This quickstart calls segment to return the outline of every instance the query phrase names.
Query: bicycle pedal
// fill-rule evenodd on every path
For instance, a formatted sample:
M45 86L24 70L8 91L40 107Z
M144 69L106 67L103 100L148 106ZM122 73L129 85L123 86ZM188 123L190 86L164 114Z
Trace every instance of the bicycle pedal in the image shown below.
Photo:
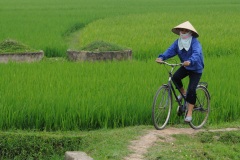
M183 107L179 106L178 106L177 110L177 114L178 116L182 116L184 112L183 109Z

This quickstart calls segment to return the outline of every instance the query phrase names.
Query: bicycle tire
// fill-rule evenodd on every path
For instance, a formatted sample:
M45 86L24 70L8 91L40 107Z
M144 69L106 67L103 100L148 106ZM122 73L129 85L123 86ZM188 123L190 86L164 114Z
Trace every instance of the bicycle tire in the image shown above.
M193 129L199 129L203 127L203 126L207 121L210 111L210 96L208 91L206 87L199 85L198 85L196 90L197 96L196 104L195 104L192 115L193 119L192 120L189 124Z
M164 129L169 120L172 108L172 97L170 87L169 89L168 85L162 85L157 91L155 95L152 107L152 119L154 126L157 130L161 130Z

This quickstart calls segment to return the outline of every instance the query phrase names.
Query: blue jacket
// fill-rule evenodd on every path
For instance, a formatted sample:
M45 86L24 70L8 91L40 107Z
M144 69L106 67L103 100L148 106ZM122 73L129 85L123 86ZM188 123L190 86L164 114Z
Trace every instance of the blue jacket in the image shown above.
M162 59L162 60L166 60L176 55L179 57L181 62L188 61L190 61L190 65L185 68L188 70L190 70L198 73L202 73L204 66L204 61L203 57L202 48L200 43L197 38L193 37L192 40L191 45L189 50L187 52L185 49L179 50L178 43L178 38L162 55L161 53L158 57Z

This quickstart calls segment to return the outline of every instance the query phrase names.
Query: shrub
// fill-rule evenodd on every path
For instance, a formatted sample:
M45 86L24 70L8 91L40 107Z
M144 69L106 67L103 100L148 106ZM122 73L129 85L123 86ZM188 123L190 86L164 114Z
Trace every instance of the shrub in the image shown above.
M23 133L17 133L1 132L0 135L1 142L0 145L0 159L49 159L54 155L60 155L64 156L65 151L74 150L80 149L79 148L81 140L81 137L74 136L51 135L47 135L43 133L39 134L35 133L27 133L29 134Z

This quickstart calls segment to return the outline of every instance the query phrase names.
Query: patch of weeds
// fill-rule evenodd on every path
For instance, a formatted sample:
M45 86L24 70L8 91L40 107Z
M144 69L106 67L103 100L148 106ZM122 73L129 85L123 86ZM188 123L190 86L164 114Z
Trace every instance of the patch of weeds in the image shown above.
M198 133L198 136L201 142L204 143L211 143L215 141L218 142L216 141L224 143L236 144L240 142L240 134L237 132L231 131L233 132L206 132Z
M7 39L0 43L0 53L18 53L29 52L33 52L37 50L33 49L30 47L15 40Z
M101 41L95 41L82 48L81 49L81 50L88 51L102 52L103 51L120 51L125 49L125 48L112 43Z
M218 140L223 143L232 144L238 144L240 141L240 134L236 132L228 132L224 133L220 136Z
M214 137L212 133L210 132L201 132L197 134L199 135L198 136L201 143L210 143L214 141Z

